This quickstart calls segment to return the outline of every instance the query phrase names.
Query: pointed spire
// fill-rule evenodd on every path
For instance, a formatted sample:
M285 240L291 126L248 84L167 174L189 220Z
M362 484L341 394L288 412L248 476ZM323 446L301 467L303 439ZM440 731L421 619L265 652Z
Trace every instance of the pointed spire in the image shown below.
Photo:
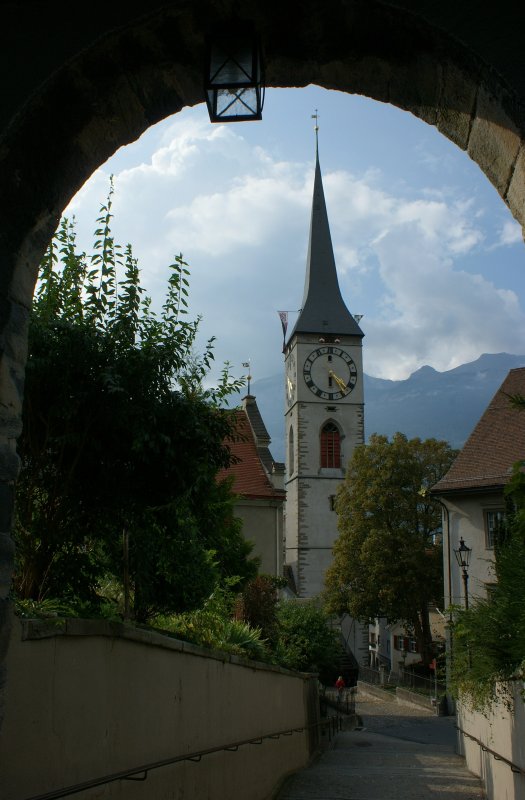
M364 335L353 317L346 307L340 292L324 194L318 151L318 120L317 111L314 117L316 121L315 131L316 135L316 161L309 244L306 269L305 287L302 308L292 334L301 333L314 333L334 335Z

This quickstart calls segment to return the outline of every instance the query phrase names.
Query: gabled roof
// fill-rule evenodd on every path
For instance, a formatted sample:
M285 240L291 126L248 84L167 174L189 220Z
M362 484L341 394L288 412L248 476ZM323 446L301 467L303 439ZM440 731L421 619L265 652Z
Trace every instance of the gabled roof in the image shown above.
M491 488L503 488L510 479L514 462L525 459L525 410L520 410L512 405L509 396L520 394L525 396L525 368L511 370L479 421L456 459L447 473L431 490L433 494L480 490Z
M291 335L302 333L363 336L361 329L346 306L340 292L325 200L318 154L316 150L316 164L305 285L302 308Z
M257 449L258 454L268 474L277 473L284 473L285 466L279 462L275 462L269 449L271 439L263 420L258 407L255 396L248 394L242 400L244 410L248 418Z
M234 411L236 435L233 441L227 442L231 452L237 461L228 468L221 470L218 474L218 479L222 480L232 475L234 480L232 489L235 493L247 498L258 499L285 499L285 492L274 487L265 469L258 450L256 440L246 412L242 409Z

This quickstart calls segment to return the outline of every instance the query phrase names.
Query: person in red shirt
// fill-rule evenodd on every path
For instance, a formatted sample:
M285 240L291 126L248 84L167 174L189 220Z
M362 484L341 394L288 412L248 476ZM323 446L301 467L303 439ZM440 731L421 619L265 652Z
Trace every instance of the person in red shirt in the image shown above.
M336 681L335 684L336 689L337 687L339 701L341 701L342 695L346 684L341 674Z

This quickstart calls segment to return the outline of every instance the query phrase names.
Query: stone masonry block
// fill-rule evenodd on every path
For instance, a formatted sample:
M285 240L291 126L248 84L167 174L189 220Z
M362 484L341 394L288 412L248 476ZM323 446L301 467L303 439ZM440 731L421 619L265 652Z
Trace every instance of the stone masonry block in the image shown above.
M388 102L390 81L392 76L392 67L385 60L374 57L368 56L357 60L335 61L322 65L320 72L319 83L330 88L334 88L354 94L361 94L382 102Z
M477 89L477 85L472 79L453 64L448 63L444 66L443 73L442 93L440 99L437 117L437 129L462 149L467 150L470 129L475 107Z
M38 273L38 268L48 243L57 227L59 219L57 215L49 213L40 222L37 229L32 232L30 236L26 238L17 256L17 265L13 274L9 292L12 300L30 310Z
M442 83L442 71L440 65L433 59L428 56L419 54L417 58L407 60L393 73L390 88L390 94L389 101L401 108L411 112L428 123L435 125L437 120L437 112Z
M515 165L506 199L512 213L525 230L525 143L522 143Z
M0 406L0 430L5 438L10 439L16 439L22 434L22 419L20 415L10 413L6 410L3 410ZM0 525L0 530L2 529Z
M4 355L0 359L0 374L1 400L3 409L8 409L9 413L16 415L21 412L22 408L24 370L22 365L14 365L10 359ZM6 435L3 430L0 430L2 436Z
M18 476L20 465L20 460L15 450L9 446L4 445L3 447L0 447L0 480L9 482L15 480Z
M517 156L520 148L520 138L516 128L509 118L504 112L498 99L484 87L480 87L478 94L478 101L468 146L468 152L472 159L476 161L496 188L502 197L506 197Z
M0 533L0 598L5 599L10 592L15 549L13 540L8 532Z
M17 303L12 302L10 307L9 326L6 332L5 341L5 353L19 368L24 367L27 357L27 341L28 335L29 309Z
M10 532L12 526L12 522L14 505L14 500L15 492L14 481L8 482L0 482L0 532ZM2 552L2 546L0 543L0 572L2 568L1 554ZM0 537L3 535L0 533Z

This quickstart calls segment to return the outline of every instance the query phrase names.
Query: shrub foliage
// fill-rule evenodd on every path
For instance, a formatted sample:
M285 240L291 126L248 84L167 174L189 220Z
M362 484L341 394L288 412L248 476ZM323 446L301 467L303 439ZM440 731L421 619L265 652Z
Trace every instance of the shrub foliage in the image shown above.
M209 340L200 356L195 352L199 320L188 320L188 268L181 255L169 266L166 299L158 314L140 284L139 269L130 244L123 249L114 241L111 229L112 188L98 218L92 255L77 252L74 223L64 218L42 262L30 325L22 436L18 444L23 466L18 486L15 534L17 549L16 592L20 598L38 599L60 597L97 606L101 581L110 576L125 583L130 614L141 621L158 612L190 609L199 606L217 585L233 574L243 581L255 575L256 565L249 557L251 547L243 538L230 485L216 483L217 470L230 464L230 452L224 442L231 434L231 413L219 407L222 399L240 384L230 378L226 364L218 388L206 391L202 386L213 359L213 339Z

